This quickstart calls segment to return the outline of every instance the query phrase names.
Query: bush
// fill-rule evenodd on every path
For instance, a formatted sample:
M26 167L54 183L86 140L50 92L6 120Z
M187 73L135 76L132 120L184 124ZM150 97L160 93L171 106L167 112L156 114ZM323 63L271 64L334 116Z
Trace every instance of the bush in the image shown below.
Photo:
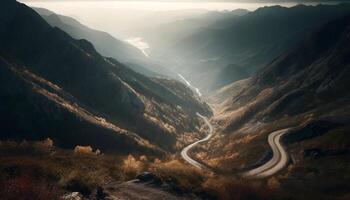
M67 171L66 174L63 174L59 182L60 184L63 188L72 192L78 192L85 196L87 196L91 194L94 190L105 182L108 177L106 174L107 172L101 169L92 171L88 169L77 168L71 171Z
M81 154L96 155L100 155L101 153L102 152L98 149L97 149L94 151L91 146L79 146L79 145L75 147L74 152L74 153Z
M136 176L144 170L144 163L136 159L134 156L130 155L123 160L122 170L126 180L134 179Z

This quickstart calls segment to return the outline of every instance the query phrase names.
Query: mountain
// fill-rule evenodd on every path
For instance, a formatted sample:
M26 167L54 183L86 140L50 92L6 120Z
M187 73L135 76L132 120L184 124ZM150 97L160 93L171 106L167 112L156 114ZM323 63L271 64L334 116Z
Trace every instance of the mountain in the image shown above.
M78 144L92 146L96 148L100 148L106 151L113 151L117 150L121 153L143 152L154 153L161 153L160 149L151 145L134 133L117 127L104 119L96 116L75 103L76 100L69 94L65 92L58 86L28 71L27 69L16 64L8 62L1 56L0 65L0 81L2 86L0 89L1 96L0 100L1 108L1 113L0 120L2 125L1 132L1 139L20 139L38 140L49 137L55 140L59 146L71 148Z
M217 105L214 122L218 125L217 135L204 147L197 149L198 159L224 173L235 173L249 170L265 163L273 156L267 140L269 134L279 130L289 129L288 133L282 137L282 142L289 155L290 161L284 169L274 175L274 180L281 192L293 199L301 199L299 192L312 187L313 194L302 193L304 199L336 199L346 193L345 186L332 190L331 187L335 185L348 185L347 178L343 175L349 173L347 166L350 156L350 141L348 135L350 120L350 93L348 89L350 72L350 15L328 23L303 40L297 47L293 48L275 59L262 69L254 76L246 80L237 82L219 90L210 97ZM211 149L207 153L206 149Z
M73 147L75 145L88 144L99 149L118 153L136 151L143 148L142 152L156 152L161 153L172 151L187 142L182 139L183 133L195 133L203 121L195 116L197 112L210 115L210 108L196 97L195 93L180 83L155 78L151 79L133 71L113 58L107 58L100 55L91 43L84 39L76 40L58 28L51 26L33 10L23 4L10 0L1 1L0 11L0 46L1 70L5 73L1 75L1 105L7 105L1 108L1 124L7 124L0 129L2 139L20 138L31 139L39 139L50 137L63 146ZM159 84L163 82L168 84Z
M246 15L249 11L242 9L235 9L237 10L218 12L220 11L210 11L200 15L185 18L176 20L171 22L165 23L152 27L146 29L142 29L138 32L147 43L151 44L150 50L151 56L154 55L155 56L163 54L164 49L168 49L174 45L179 41L196 33L206 28L205 27L211 26L220 27L222 21L233 21L240 16Z
M340 4L338 5L324 5L310 6L300 5L289 8L279 6L263 7L242 16L237 17L233 20L225 19L203 29L185 38L181 38L173 45L167 48L165 58L171 60L175 55L180 68L188 73L184 74L192 77L192 81L202 88L208 90L217 88L252 75L259 69L281 53L293 47L299 41L309 33L316 30L322 25L332 20L350 13L350 4ZM221 24L219 27L215 24Z
M104 56L110 57L114 58L123 63L127 64L129 68L133 69L134 71L145 75L151 77L166 77L178 78L176 74L153 60L149 59L144 53L137 48L123 41L118 40L109 34L101 31L92 29L82 24L73 18L66 16L56 14L49 10L42 8L33 8L36 12L40 14L51 26L57 27L64 31L74 38L77 39L85 39L92 43L98 52Z
M34 8L34 10L42 16L51 26L59 28L67 33L71 36L76 39L85 39L91 42L99 53L107 57L112 57L122 62L128 62L136 60L141 60L146 58L141 51L135 47L123 41L117 39L105 32L100 31L92 29L82 24L73 18L61 15L56 14L49 10L41 8Z

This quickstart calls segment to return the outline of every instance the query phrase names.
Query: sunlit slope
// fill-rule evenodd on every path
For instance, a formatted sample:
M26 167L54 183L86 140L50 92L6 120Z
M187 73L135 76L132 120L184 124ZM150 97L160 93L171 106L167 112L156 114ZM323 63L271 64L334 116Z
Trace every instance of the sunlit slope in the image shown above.
M250 79L233 84L220 90L210 98L218 108L215 119L218 129L218 134L203 149L199 149L201 160L222 170L240 172L259 166L268 160L271 156L270 148L267 142L268 135L274 131L289 128L293 128L291 132L281 140L288 146L293 146L293 157L303 160L302 156L303 152L307 152L306 143L310 146L315 145L315 148L320 145L326 150L330 148L339 153L339 156L346 156L350 144L348 140L341 141L336 138L343 137L343 132L350 123L349 111L350 107L350 93L347 88L350 84L349 80L350 70L349 49L350 39L350 20L348 16L331 22L327 24L304 40L300 45L277 58ZM322 138L333 138L325 143L320 142ZM322 136L330 132L335 135ZM207 153L206 149L211 149Z
M58 86L32 73L25 68L15 63L11 63L1 56L0 61L0 81L2 86L0 89L1 96L0 100L1 104L1 111L0 120L2 124L0 134L0 139L18 139L41 140L49 137L62 147L72 148L76 145L86 145L98 148L105 152L113 152L123 154L141 152L148 154L157 154L162 153L162 151L141 138L136 134L118 127L102 118L91 113L77 104L77 99L64 91Z
M31 73L48 81L58 86L64 91L74 97L72 104L76 104L95 116L100 117L117 127L133 132L155 145L168 151L174 150L177 140L184 132L194 132L200 124L195 112L210 113L209 108L203 103L197 100L193 91L186 92L186 98L193 98L191 103L172 91L172 85L162 85L155 81L132 71L122 64L115 60L102 57L87 40L76 40L58 28L53 28L34 11L26 6L11 0L1 1L1 14L0 49L2 57L9 61L24 67ZM183 91L190 90L184 86Z

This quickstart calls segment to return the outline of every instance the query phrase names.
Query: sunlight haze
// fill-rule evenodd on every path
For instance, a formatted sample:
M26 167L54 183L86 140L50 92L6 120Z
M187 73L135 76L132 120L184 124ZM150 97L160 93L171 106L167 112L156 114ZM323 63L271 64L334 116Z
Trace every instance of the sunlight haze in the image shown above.
M125 38L129 38L131 33L134 38L139 36L132 33L139 28L155 26L158 24L162 24L177 20L181 20L190 16L193 17L203 14L209 11L229 11L237 9L244 9L252 11L260 7L276 5L276 3L262 3L226 2L209 2L182 1L178 2L168 1L87 1L89 0L81 1L82 0L72 1L67 0L63 1L20 1L32 7L39 7L48 9L58 14L69 16L78 20L82 23L91 27L108 32L117 37ZM295 2L286 2L278 4L282 6L289 7L297 5ZM317 3L307 3L313 5Z

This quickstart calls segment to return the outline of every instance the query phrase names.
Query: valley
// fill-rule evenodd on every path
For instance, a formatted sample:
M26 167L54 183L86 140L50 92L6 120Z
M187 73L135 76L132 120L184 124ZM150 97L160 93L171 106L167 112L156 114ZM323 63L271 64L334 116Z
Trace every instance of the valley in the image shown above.
M214 129L213 127L210 123L208 118L197 113L197 115L205 121L206 126L208 126L209 130L207 135L206 137L191 144L186 147L181 151L181 155L184 160L194 166L201 169L205 169L206 167L200 163L192 159L188 154L189 151L195 146L200 143L208 141L212 137L214 133Z
M350 174L350 114L350 4L345 2L280 2L266 3L208 2L202 4L193 0L181 2L135 2L130 4L116 1L71 1L1 0L0 5L0 198L6 200L138 200L169 199L200 200L311 200L349 200ZM230 10L224 10L222 5L230 5Z

